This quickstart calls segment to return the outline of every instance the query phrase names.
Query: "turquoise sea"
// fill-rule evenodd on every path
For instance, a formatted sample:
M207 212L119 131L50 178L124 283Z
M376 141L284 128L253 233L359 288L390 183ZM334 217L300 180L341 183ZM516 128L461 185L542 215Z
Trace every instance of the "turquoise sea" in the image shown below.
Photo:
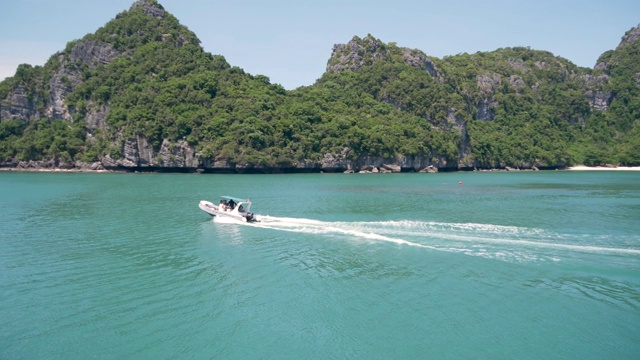
M640 172L541 172L482 172L426 174L351 174L249 175L27 173L0 172L0 359L587 359L640 359ZM216 222L196 207L200 199L217 201L220 194L251 198L259 224Z

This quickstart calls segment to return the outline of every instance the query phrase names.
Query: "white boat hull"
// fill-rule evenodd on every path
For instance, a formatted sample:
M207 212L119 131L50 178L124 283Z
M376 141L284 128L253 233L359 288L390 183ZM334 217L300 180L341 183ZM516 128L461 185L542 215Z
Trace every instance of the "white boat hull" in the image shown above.
M213 203L202 199L199 203L199 208L206 213L212 216L226 217L235 219L239 221L248 222L253 222L258 221L252 213L250 212L239 211L239 207L232 209L224 209L220 206Z

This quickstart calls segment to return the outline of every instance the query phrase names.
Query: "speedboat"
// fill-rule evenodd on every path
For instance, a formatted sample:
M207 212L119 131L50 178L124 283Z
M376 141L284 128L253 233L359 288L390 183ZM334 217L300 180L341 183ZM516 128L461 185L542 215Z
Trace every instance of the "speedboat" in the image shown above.
M251 204L250 199L244 199L228 196L222 196L218 204L215 204L209 201L203 200L199 201L199 208L203 211L212 216L227 217L246 222L254 222L258 221L254 214L250 212Z

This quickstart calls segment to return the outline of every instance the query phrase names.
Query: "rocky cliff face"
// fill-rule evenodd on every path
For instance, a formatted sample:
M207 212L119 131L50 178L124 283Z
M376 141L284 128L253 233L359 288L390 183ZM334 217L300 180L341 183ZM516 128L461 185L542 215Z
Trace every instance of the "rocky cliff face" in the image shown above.
M340 153L326 153L320 162L306 162L299 164L298 169L304 169L328 172L393 172L412 171L417 172L429 167L445 169L456 169L456 164L451 165L447 163L446 159L435 154L431 154L428 156L401 156L394 158L388 158L377 156L371 156L364 154L353 161L346 158L350 151L346 146Z
M640 38L640 23L639 25L631 29L625 33L615 51L619 51L637 42ZM612 65L616 65L611 63L606 55L612 53L612 51L608 51L599 58L594 68L597 70L609 71Z
M138 137L125 139L122 146L123 150L123 154L122 158L114 159L107 155L101 160L102 164L105 168L129 168L134 169L157 168L189 168L194 169L200 167L199 159L196 155L195 150L185 141L180 141L174 144L164 140L159 151L156 153L144 137L136 136Z
M129 11L132 11L136 9L141 9L144 14L148 16L153 17L160 19L164 18L166 15L166 11L161 5L154 1L146 0L138 0L131 6Z
M375 61L381 61L385 59L389 56L389 52L380 41L370 36L362 39L356 37L346 44L335 44L333 48L332 54L327 66L327 72L331 72L336 73L345 70L356 71L366 65L370 64Z
M494 95L498 88L498 87L502 85L502 79L499 74L484 74L476 77L476 85L481 95L480 102L476 104L477 118L484 121L490 121L494 119L495 113L495 108L498 104L494 99Z
M620 44L617 49L619 49L624 46L626 45L630 45L634 44L640 40L640 24L638 24L638 26L628 31L623 37ZM635 73L636 86L640 87L640 71Z
M97 43L91 40L79 40L73 45L68 54L64 52L58 52L48 62L58 64L49 79L43 79L45 83L41 85L47 91L28 93L24 86L20 85L16 86L11 93L3 102L9 106L2 106L1 120L20 119L24 120L46 118L53 120L60 119L72 122L72 114L67 105L66 97L78 85L83 81L82 68L85 66L90 69L107 64L118 58L122 53L115 50L111 44ZM40 94L48 94L48 99L43 99ZM38 107L38 103L45 103L44 107Z
M619 48L626 45L631 44L639 40L640 40L640 24L637 24L639 25L626 32L624 36L622 38L620 43L618 47Z
M406 64L425 71L432 77L438 78L442 83L443 79L437 68L436 64L422 52L418 50L405 48L398 48L393 45L388 45L369 35L362 39L355 37L346 44L335 44L333 48L332 55L328 61L326 71L330 73L336 73L347 70L354 71L379 61L391 61L393 53L399 53Z
M15 120L21 120L32 119L36 121L40 119L40 114L37 110L37 103L40 101L39 96L35 95L30 96L24 86L18 85L13 90L5 99L0 100L0 121Z
M609 90L604 90L608 85L611 78L607 75L601 75L597 76L591 75L582 75L582 79L586 88L586 95L592 110L601 111L606 111L608 108L613 98L613 93Z
M439 73L436 64L422 52L418 50L405 48L401 48L403 59L405 63L416 68L421 69L427 72L431 77L436 78L442 83L444 80L443 76Z

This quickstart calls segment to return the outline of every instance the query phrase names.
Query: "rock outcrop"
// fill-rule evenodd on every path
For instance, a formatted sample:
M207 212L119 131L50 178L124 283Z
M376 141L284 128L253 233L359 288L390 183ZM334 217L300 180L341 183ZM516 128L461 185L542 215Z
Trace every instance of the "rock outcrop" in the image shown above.
M16 86L6 99L0 99L0 121L14 120L17 119L26 120L30 119L39 120L40 116L36 106L39 100L39 96L33 94L30 96L24 86Z
M617 48L619 48L626 45L631 44L639 40L640 40L640 24L638 24L638 25L625 33L625 34L622 38L620 43Z
M66 98L83 80L82 67L92 69L98 66L107 64L118 58L122 53L117 51L109 44L103 44L90 40L79 40L71 48L68 54L64 52L60 52L54 55L49 61L58 64L51 76L46 85L39 85L47 88L48 99L43 99L40 92L35 89L27 90L23 85L17 85L9 96L4 100L0 110L0 117L3 121L11 119L36 120L47 118L51 120L60 119L67 121L73 121L72 110L67 106ZM104 124L104 116L96 114L90 127L95 128ZM103 108L97 112L105 113L109 110ZM43 108L40 104L42 103L46 104Z
M93 69L100 65L105 65L110 63L121 55L122 53L114 48L111 44L105 43L99 43L95 41L86 39L88 40L79 40L71 49L69 56L69 63L77 64L81 66L82 64L86 65L89 69Z
M151 0L137 0L130 8L130 12L138 8L141 8L144 14L148 16L153 17L160 19L164 18L166 16L166 12L164 8L159 4L155 1Z
M332 54L329 60L326 71L334 73L340 72L345 70L356 71L366 65L368 65L375 61L379 61L383 60L389 56L389 52L386 48L385 44L369 35L363 39L355 37L346 44L335 44L333 48Z
M115 49L111 44L103 43L99 43L89 39L84 39L76 42L70 50L68 55L62 52L54 55L58 57L59 66L53 75L49 85L50 98L45 113L46 117L52 119L63 119L68 121L72 121L72 116L67 105L66 100L67 95L79 84L83 81L82 72L82 68L85 66L90 69L96 68L97 66L109 64L123 54Z
M351 161L346 158L350 150L350 149L346 147L338 154L326 153L320 163L320 167L325 171L339 171L343 169L351 169L352 165Z
M326 71L330 73L336 73L347 70L354 71L378 61L391 61L394 52L399 53L406 64L425 71L432 77L436 78L441 82L445 81L439 72L435 63L421 51L415 49L399 48L394 45L389 45L384 43L370 35L362 39L355 37L346 44L335 44L330 58L327 65Z
M403 57L405 63L416 68L424 70L432 77L437 78L441 84L444 80L443 76L439 73L436 65L433 61L422 52L418 50L405 48L401 48Z
M613 98L613 93L609 90L603 90L609 83L610 77L607 75L592 76L594 75L584 75L581 77L584 82L586 89L586 95L592 110L603 111L607 110Z
M162 143L160 149L156 152L146 139L142 136L138 136L133 138L128 138L122 141L122 158L118 159L114 159L108 154L100 160L105 168L118 168L135 170L149 168L188 168L195 169L202 166L194 148L189 145L186 141L179 141L176 143L172 143L165 139Z
M476 104L477 116L479 120L490 121L494 119L495 113L494 109L497 105L497 103L494 99L494 94L502 83L501 75L495 74L485 74L477 76L477 87L481 94L482 94L480 102Z

